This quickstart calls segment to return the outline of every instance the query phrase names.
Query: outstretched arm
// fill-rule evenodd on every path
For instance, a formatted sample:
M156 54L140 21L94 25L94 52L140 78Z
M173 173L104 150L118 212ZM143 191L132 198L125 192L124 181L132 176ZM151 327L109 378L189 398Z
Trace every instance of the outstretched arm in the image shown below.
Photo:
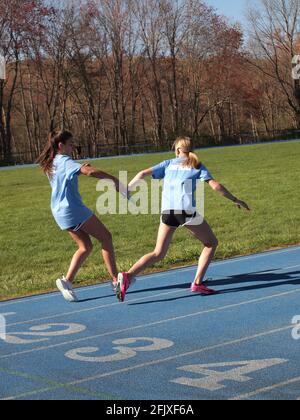
M129 191L133 190L134 188L139 182L141 180L148 176L151 176L153 173L153 169L152 168L139 172L129 184Z
M208 182L210 186L213 190L217 192L234 203L239 209L244 208L248 211L252 211L251 210L247 204L231 194L223 185L218 182L214 180L212 180Z
M124 196L128 197L128 192L126 187L115 177L109 174L92 167L92 166L88 164L84 164L81 168L80 173L86 176L96 178L100 180L101 180L105 179L110 180L115 184L116 190L122 194Z

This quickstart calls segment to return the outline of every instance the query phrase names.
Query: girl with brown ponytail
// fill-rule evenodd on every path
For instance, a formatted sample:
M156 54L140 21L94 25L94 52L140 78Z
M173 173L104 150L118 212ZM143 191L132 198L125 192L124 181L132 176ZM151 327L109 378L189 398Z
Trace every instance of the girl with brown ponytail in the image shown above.
M47 143L44 150L37 161L40 165L47 176L52 188L51 208L54 218L61 230L67 231L72 239L76 242L78 249L71 262L67 275L57 280L56 284L65 299L70 302L77 302L77 297L73 290L72 285L79 270L91 252L93 247L91 237L95 238L102 244L102 253L105 264L114 284L116 284L118 273L111 233L107 229L98 218L94 215L92 211L83 204L79 191L78 184L78 176L83 175L100 179L109 179L114 183L117 191L122 191L125 195L127 190L119 183L119 180L112 176L96 169L87 164L82 164L75 162L72 158L75 146L72 133L65 131L53 132L49 135Z
M135 187L141 179L151 175L155 179L164 179L164 184L162 206L162 216L155 251L143 257L126 273L120 273L118 277L117 296L120 301L124 301L126 293L136 276L143 272L146 268L160 261L166 256L175 232L180 225L186 227L195 238L204 244L204 249L201 255L197 272L191 287L191 292L208 295L215 294L214 290L208 288L204 282L205 275L218 247L218 241L209 224L197 213L195 196L197 181L207 182L210 187L232 202L239 208L244 208L250 212L248 205L231 194L225 187L215 180L206 167L199 161L198 157L193 151L191 139L186 137L179 137L174 144L174 148L176 155L176 159L165 161L154 167L140 172L129 185L129 190Z

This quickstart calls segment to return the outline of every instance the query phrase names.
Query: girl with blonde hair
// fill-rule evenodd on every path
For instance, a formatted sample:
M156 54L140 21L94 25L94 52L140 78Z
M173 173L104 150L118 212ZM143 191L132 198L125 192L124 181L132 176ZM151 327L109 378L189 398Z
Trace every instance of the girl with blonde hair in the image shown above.
M191 292L207 295L215 294L214 290L208 288L204 282L205 275L218 247L218 240L208 223L198 214L196 209L195 194L198 180L207 183L215 191L234 203L239 209L243 208L250 211L248 205L231 194L223 185L216 181L206 167L199 161L198 157L193 151L191 139L187 137L179 137L174 144L174 148L176 155L175 159L165 161L152 168L141 171L129 184L129 190L134 188L141 180L148 176L164 181L162 204L162 214L156 246L153 252L142 257L127 273L119 273L116 293L119 300L124 302L128 288L135 282L135 278L147 268L164 259L168 251L175 232L180 226L184 226L192 235L205 246L200 258L197 272L191 287Z

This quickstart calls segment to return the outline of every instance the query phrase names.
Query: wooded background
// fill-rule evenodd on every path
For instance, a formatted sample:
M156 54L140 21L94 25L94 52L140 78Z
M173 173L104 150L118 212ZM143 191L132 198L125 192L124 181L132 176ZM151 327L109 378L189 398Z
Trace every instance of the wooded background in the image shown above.
M7 78L0 81L0 164L16 162L33 162L44 147L49 131L67 128L74 133L79 147L78 157L94 157L103 155L167 149L178 135L190 135L197 145L213 145L246 142L290 136L290 130L300 130L300 99L299 80L293 80L292 71L297 62L294 58L299 52L300 0L259 0L259 6L247 10L249 27L247 32L238 24L231 23L200 0L96 0L63 2L40 0L0 0L0 55L5 58Z

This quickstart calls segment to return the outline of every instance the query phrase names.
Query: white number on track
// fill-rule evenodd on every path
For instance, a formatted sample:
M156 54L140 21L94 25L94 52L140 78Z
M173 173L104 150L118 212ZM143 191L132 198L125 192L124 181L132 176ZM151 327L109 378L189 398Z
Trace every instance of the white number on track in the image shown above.
M96 347L88 347L75 349L70 351L66 353L66 357L78 361L96 363L114 362L132 358L136 356L138 352L144 352L157 351L165 349L172 347L175 344L171 341L163 339L142 337L138 337L136 338L121 339L113 341L113 344L119 346L112 349L118 352L112 355L104 356L87 356L85 355L98 352L100 349ZM149 342L150 344L145 346L127 347L128 345L136 343L140 341L145 342Z
M71 335L80 333L86 330L86 326L79 324L70 323L68 324L45 324L37 326L31 327L28 332L16 332L9 335L7 333L5 342L9 344L17 344L15 345L36 343L40 342L47 341L52 337ZM42 337L44 338L33 339L19 338L24 336L37 337Z
M222 383L225 381L233 381L243 383L253 379L246 375L255 372L281 364L286 363L288 360L280 359L266 359L264 360L241 361L226 363L221 363L202 365L191 365L178 368L178 370L197 374L205 376L197 379L183 377L170 381L174 383L191 387L200 388L211 391L217 391L227 387ZM236 366L236 368L225 370L223 368L230 368ZM220 368L220 370L213 370L213 368Z

